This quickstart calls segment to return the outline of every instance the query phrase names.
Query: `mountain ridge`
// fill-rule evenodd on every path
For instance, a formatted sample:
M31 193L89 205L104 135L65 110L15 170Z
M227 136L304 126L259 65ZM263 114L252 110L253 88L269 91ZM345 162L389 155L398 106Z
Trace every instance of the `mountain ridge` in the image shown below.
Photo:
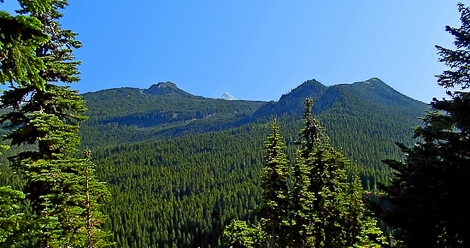
M417 102L424 103L424 102L414 99L396 90L377 77L373 77L367 80L348 83L340 83L326 86L314 79L307 80L302 83L285 94L282 94L278 100L273 102L281 102L287 98L293 93L301 91L305 92L303 97L311 97L315 99L319 98L328 88L335 87L369 88L369 90L375 89L376 90L383 90L384 92L391 93L394 95L407 98ZM165 82L161 82L151 85L149 88L145 89L130 87L121 87L105 89L92 92L87 92L81 95L93 94L113 90L122 90L126 89L133 90L138 90L142 93L149 95L161 96L168 95L173 95L185 97L196 97L210 99L221 99L225 96L231 97L231 100L265 102L272 102L274 101L256 100L248 100L238 99L226 92L219 97L215 98L203 96L197 96L179 88L176 84L170 81ZM359 91L355 92L359 94ZM311 94L312 91L315 94Z
M87 93L83 95L87 103L89 119L82 127L84 138L84 145L94 146L90 141L95 141L95 145L102 143L131 142L159 138L168 138L190 134L219 131L242 126L250 123L265 122L282 116L292 119L299 119L303 111L303 105L305 98L310 97L314 98L314 114L319 116L326 115L325 121L327 125L337 118L347 118L351 119L364 118L381 119L385 121L395 122L405 115L404 122L409 127L417 125L417 119L429 107L425 104L404 95L395 90L376 77L367 80L350 84L340 84L327 87L314 79L305 81L288 93L281 96L278 101L269 101L225 100L195 96L178 88L176 84L170 82L154 84L147 89L140 89L127 87L104 90L94 93ZM103 139L94 139L98 137Z

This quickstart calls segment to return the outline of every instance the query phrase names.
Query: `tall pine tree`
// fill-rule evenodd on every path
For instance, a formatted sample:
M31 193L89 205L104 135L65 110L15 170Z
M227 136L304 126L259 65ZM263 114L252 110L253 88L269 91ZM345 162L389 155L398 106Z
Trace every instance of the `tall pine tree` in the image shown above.
M43 89L45 82L38 73L45 68L43 61L36 56L36 52L39 47L47 42L49 37L42 30L42 24L36 17L32 16L19 15L13 16L5 11L0 11L0 84L11 84L15 83L23 86L30 85ZM4 247L14 247L24 241L26 232L31 227L20 207L20 202L26 197L22 191L14 190L9 186L0 186L0 244ZM20 1L19 4L34 10L39 13L44 13L50 9L49 0ZM8 149L8 146L0 145L0 150Z
M263 201L262 214L264 218L262 224L267 236L266 247L286 247L286 242L294 238L288 232L291 220L291 215L289 205L290 204L288 182L289 178L288 169L288 161L285 152L286 148L282 137L280 134L279 126L276 119L274 120L271 133L268 137L265 143L264 171L262 180L263 196Z
M51 0L47 12L38 12L36 8L21 4L22 8L18 13L31 16L40 21L42 32L48 36L48 41L35 49L35 58L40 59L43 65L38 72L40 78L31 83L14 80L10 85L10 89L1 96L2 107L11 110L1 117L1 121L10 131L5 137L12 145L27 146L18 154L11 157L12 167L24 176L25 182L24 192L32 207L32 226L39 230L30 237L30 241L34 247L103 247L107 242L99 242L98 237L104 238L98 228L103 218L98 209L100 200L105 199L108 193L102 183L99 183L93 175L92 165L89 158L82 159L75 157L80 140L78 133L79 123L85 119L83 113L86 109L83 99L73 90L62 84L77 82L79 61L74 60L73 49L81 47L81 43L75 39L76 34L70 30L61 29L59 19L63 16L60 12L68 3L64 0Z
M303 215L307 217L307 222L295 224L302 224L299 228L307 236L302 243L297 243L297 247L351 247L360 245L367 246L380 246L384 244L380 239L381 234L376 227L375 221L365 217L365 207L362 201L363 194L365 193L350 161L345 158L343 154L335 150L331 145L329 139L318 121L311 114L313 106L313 99L307 99L305 103L305 111L303 117L305 121L304 129L300 133L300 146L298 163L303 163L307 169L308 182L306 195L308 196L307 206ZM347 171L350 171L349 179Z
M385 187L386 196L381 199L392 207L386 208L378 208L377 213L387 224L393 228L395 237L402 242L397 245L405 247L468 247L470 243L470 220L464 194L470 174L470 94L467 90L470 86L470 9L459 3L458 8L461 15L461 27L457 28L447 26L446 30L454 36L456 49L447 49L437 45L439 61L444 63L450 68L437 76L439 85L447 89L448 98L439 100L434 98L431 103L431 110L424 115L422 126L415 128L413 136L419 140L414 146L410 147L399 145L406 156L404 161L389 160L385 161L395 172L395 178L390 186Z

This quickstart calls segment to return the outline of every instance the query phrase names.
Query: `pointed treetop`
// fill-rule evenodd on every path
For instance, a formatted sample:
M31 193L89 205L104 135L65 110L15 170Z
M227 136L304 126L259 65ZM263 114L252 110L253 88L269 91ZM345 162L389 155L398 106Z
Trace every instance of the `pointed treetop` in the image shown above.
M305 128L300 131L299 135L301 139L300 143L303 147L302 157L307 157L309 152L313 149L314 146L321 143L326 137L322 132L322 128L317 120L313 118L312 114L313 102L313 98L306 98L304 105L304 109L303 118L305 122Z

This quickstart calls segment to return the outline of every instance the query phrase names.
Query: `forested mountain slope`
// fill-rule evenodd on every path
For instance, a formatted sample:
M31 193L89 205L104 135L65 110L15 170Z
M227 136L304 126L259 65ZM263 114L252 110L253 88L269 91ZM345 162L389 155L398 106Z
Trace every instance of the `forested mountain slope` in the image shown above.
M388 182L390 172L380 160L387 158L399 158L401 154L393 142L409 143L412 132L411 127L421 124L418 118L427 109L427 105L404 96L374 77L367 81L327 87L314 80L307 81L275 102L225 101L194 96L179 89L172 83L161 83L144 90L130 88L112 89L84 95L88 105L90 119L83 125L82 134L85 146L92 146L100 177L107 182L113 195L112 202L107 208L111 221L110 226L119 247L216 247L221 243L220 236L224 225L232 218L256 218L255 209L259 206L260 194L259 182L263 151L263 143L268 133L272 119L277 116L287 144L295 143L301 124L302 104L306 97L313 97L315 101L314 114L324 126L333 143L357 164L365 187L373 189L377 180Z
M340 84L327 87L315 80L309 80L300 85L287 94L283 95L277 102L271 102L265 105L254 113L254 118L259 118L272 115L298 115L302 113L303 109L303 101L308 97L314 99L315 103L313 111L316 115L333 108L340 109L345 112L354 113L360 112L366 108L372 108L377 107L376 111L378 115L384 114L381 110L387 111L392 113L396 111L401 112L406 118L418 115L422 115L423 111L428 108L427 105L404 95L391 88L378 78L372 78L368 80L351 84Z
M87 93L83 95L89 109L89 120L82 125L81 129L84 146L96 147L106 144L117 144L161 138L172 138L177 136L221 130L245 124L249 116L266 103L251 101L229 101L221 99L212 99L192 95L178 88L171 82L156 84L145 90L134 88L121 88L105 90L93 93Z
M225 130L250 123L265 122L275 117L288 120L297 119L302 112L302 103L308 96L315 100L314 112L328 127L339 120L349 118L362 122L363 129L374 129L378 131L385 128L390 128L384 123L400 121L396 130L391 129L389 133L401 132L405 131L409 133L410 127L419 123L416 119L428 108L425 104L407 97L394 90L378 79L373 78L366 81L349 84L336 85L327 87L314 80L306 81L288 94L284 95L276 102L248 101L239 100L231 101L207 98L192 95L180 89L174 84L170 82L154 84L148 89L126 88L118 88L83 94L89 109L89 120L82 125L83 145L91 147L98 147L104 144L120 144L139 141L172 138L185 135ZM351 126L350 122L335 126L341 128Z

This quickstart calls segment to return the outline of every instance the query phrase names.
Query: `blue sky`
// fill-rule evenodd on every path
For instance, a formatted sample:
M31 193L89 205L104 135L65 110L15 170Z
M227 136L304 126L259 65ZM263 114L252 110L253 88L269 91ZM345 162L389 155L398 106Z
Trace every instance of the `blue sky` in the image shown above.
M377 77L403 94L427 103L434 97L443 97L445 89L437 86L435 76L446 68L438 60L434 44L452 47L453 38L445 30L445 25L460 26L459 15L456 5L458 1L419 0L407 1L340 0L322 1L207 1L160 1L138 0L129 1L69 0L70 5L64 12L63 27L79 33L78 39L83 42L83 48L75 52L76 58L83 60L81 82L72 86L82 93L117 87L147 88L156 83L170 81L191 94L215 98L227 92L239 99L252 100L275 100L307 80L315 79L326 85L355 82ZM11 9L15 0L6 0L0 8Z

